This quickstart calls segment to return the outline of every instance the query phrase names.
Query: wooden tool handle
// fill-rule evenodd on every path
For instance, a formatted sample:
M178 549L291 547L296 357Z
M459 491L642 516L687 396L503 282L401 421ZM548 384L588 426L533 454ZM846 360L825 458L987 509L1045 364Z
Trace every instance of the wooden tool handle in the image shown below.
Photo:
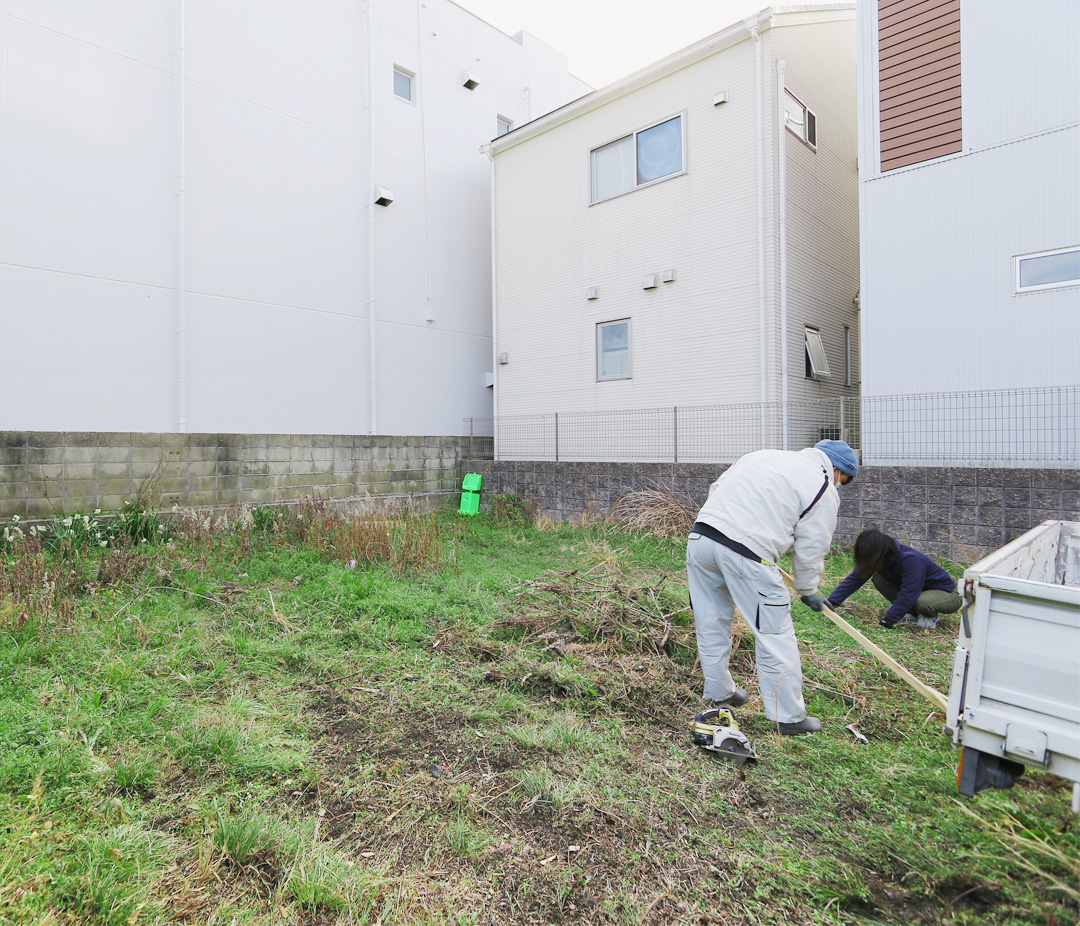
M821 610L830 620L867 650L879 661L888 667L898 677L905 682L943 713L947 713L947 700L942 693L923 682L912 673L833 610L826 603ZM793 578L782 569L777 567L788 585L795 592Z

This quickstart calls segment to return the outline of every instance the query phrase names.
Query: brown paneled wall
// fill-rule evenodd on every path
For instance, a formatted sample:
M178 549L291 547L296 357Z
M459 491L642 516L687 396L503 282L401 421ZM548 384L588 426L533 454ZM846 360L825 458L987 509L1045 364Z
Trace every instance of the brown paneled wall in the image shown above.
M959 152L962 148L960 25L960 0L878 0L880 142L882 170L888 170Z

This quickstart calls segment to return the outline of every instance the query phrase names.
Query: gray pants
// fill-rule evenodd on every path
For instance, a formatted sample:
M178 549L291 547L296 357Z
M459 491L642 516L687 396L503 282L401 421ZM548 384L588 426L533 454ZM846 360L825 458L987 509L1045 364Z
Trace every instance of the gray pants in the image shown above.
M802 690L801 660L791 614L790 596L777 569L751 560L706 537L691 532L688 539L686 559L688 580L706 699L720 701L731 695L736 687L729 666L734 611L737 607L753 630L760 692L767 718L772 721L786 723L801 721L807 715Z
M963 601L958 592L933 589L923 591L918 598L913 610L916 614L927 617L935 618L940 614L950 614L959 610ZM893 603L900 593L900 588L877 574L873 574L872 581L875 587L887 600Z

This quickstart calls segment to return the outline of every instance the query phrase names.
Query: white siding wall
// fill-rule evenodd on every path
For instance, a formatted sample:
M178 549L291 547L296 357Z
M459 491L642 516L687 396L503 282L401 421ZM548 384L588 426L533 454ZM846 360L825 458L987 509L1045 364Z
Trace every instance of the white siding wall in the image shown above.
M1021 9L1003 0L965 2L961 6L964 153L881 174L873 157L873 122L863 123L863 301L864 395L878 395L1020 388L1078 383L1076 345L1080 343L1080 288L1015 295L1013 258L1019 254L1080 244L1080 61L1075 53L1080 31L1080 5L1064 0ZM861 113L872 117L877 81L863 80ZM862 61L869 61L876 38L871 28L861 29ZM869 18L874 3L859 5Z
M761 384L758 266L757 110L754 42L747 39L496 154L496 352L509 352L511 362L498 368L497 412L499 416L759 401ZM788 60L789 84L800 87L819 116L822 142L816 155L789 138L789 366L793 399L843 393L843 324L857 325L850 303L858 287L854 24L851 10L844 21L801 25L764 31L766 266L769 400L780 399L776 170L779 131L773 42ZM686 113L687 174L590 206L590 150L680 112ZM633 379L596 383L596 323L632 318ZM804 381L802 325L810 320L820 323L835 371L831 384ZM677 281L644 292L644 273L676 269ZM587 302L586 290L598 285L601 298ZM714 107L713 96L725 90L728 102Z
M1080 289L1070 288L1016 295L1014 291L1014 255L1080 243L1080 126L914 168L865 184L864 292L864 393L871 396L1077 384L1077 347L1080 343Z
M174 300L177 277L177 177L181 150L186 162L187 431L363 433L370 430L367 285L368 144L366 118L368 66L364 4L350 0L301 3L296 0L187 0L184 7L186 66L185 138L181 149L176 72L180 2L141 4L103 0L86 13L80 5L4 0L0 6L0 314L7 376L27 388L0 392L0 429L167 431L177 427ZM462 416L491 414L491 394L482 377L491 368L489 161L478 149L495 134L497 113L520 123L579 95L586 88L566 73L566 59L526 34L512 39L445 0L375 0L376 177L397 199L376 215L378 430L382 433L459 433ZM396 100L391 89L394 63L416 72L417 106ZM463 68L481 79L474 92L460 86Z
M849 20L817 25L774 28L768 33L772 58L771 127L773 136L782 135L786 162L787 306L789 397L790 402L858 395L858 338L859 316L852 301L859 287L859 232L855 50L855 25ZM817 114L817 147L814 151L789 131L779 132L775 60L784 60L786 88ZM805 377L804 327L818 327L832 374L825 380ZM844 387L844 326L852 330L853 386ZM816 441L820 434L788 432L790 447ZM778 329L773 340L777 354L780 349Z

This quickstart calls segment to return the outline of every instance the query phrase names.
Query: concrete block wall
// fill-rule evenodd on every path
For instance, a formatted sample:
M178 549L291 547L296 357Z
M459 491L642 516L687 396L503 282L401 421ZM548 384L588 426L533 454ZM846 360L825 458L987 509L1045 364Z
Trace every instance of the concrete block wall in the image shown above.
M285 502L316 493L332 498L368 495L453 495L460 487L461 458L468 439L455 437L332 435L87 432L38 432L0 431L0 520L17 515L26 520L52 517L63 512L119 509L128 500L144 496L157 508Z
M941 467L865 467L856 482L842 488L836 542L848 546L863 528L877 527L934 556L970 564L1047 519L1080 520L1080 469L1012 469ZM606 512L621 495L660 483L700 505L707 496L709 486L726 467L722 465L500 461L465 459L462 472L478 472L484 476L481 504L486 504L494 494L509 493L534 500L542 511L557 519L572 518L587 510Z

